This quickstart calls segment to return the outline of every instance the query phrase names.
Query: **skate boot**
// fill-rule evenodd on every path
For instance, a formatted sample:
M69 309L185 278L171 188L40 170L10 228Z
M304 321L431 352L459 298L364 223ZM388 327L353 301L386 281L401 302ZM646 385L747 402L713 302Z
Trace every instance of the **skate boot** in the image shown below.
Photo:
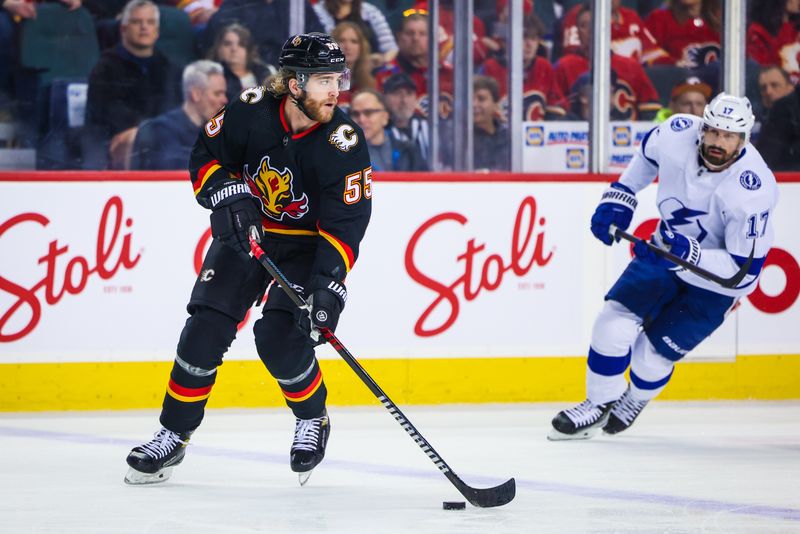
M547 438L552 441L561 440L589 439L594 436L607 422L613 402L594 406L588 399L574 407L560 412L552 420L552 428Z
M638 401L632 398L630 386L621 398L616 402L612 408L607 422L603 428L604 433L612 435L623 431L630 427L649 401Z
M133 485L148 484L163 482L170 478L174 466L181 463L185 454L185 450L192 432L178 434L162 427L154 436L152 440L142 445L133 448L129 454L126 460L130 468L124 479L125 483Z
M292 471L297 472L299 477L299 482L301 486L305 484L310 476L312 471L323 459L330 431L330 424L326 409L321 416L308 420L296 419L295 433L290 453L290 464Z

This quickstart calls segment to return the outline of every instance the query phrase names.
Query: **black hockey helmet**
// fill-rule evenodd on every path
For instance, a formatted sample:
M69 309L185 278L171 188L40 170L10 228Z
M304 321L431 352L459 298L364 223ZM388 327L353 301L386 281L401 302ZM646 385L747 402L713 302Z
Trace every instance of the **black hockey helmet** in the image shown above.
M335 40L327 34L312 32L313 33L300 34L292 36L285 42L280 53L279 62L279 67L301 73L310 74L324 72L344 72L346 68L345 55Z

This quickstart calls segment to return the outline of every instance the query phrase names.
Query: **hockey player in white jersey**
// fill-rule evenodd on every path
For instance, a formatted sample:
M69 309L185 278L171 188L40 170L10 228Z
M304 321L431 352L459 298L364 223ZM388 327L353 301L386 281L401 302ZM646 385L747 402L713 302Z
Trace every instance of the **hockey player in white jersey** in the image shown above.
M725 288L658 256L641 241L634 246L634 258L604 298L605 303L593 326L586 371L587 399L575 407L559 412L552 421L551 440L590 438L601 429L609 435L628 429L650 400L660 394L672 375L674 365L719 327L738 299L753 291L774 238L772 219L778 196L775 178L755 148L748 142L754 119L749 99L721 93L706 106L702 118L678 113L649 132L644 138L636 154L620 178L605 191L591 221L591 232L602 242L611 246L613 227L627 230L637 205L636 194L659 177L657 203L661 221L650 242L720 277L729 278L749 263L746 277L734 288ZM630 365L630 385L623 375Z

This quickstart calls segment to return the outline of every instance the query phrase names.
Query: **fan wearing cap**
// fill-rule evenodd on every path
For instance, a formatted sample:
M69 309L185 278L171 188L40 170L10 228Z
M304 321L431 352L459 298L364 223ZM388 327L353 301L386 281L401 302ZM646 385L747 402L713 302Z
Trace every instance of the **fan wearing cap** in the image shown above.
M559 412L552 421L551 440L590 438L601 430L610 436L628 430L650 401L668 385L676 365L719 327L739 300L754 291L774 238L774 217L779 195L775 177L749 139L754 119L749 99L721 93L705 106L702 117L677 113L647 133L623 174L603 194L590 223L592 235L609 247L619 238L614 228L625 230L630 226L637 206L637 194L658 179L656 203L660 219L651 239L654 245L719 277L740 279L733 287L720 285L655 254L642 240L633 245L634 257L605 296L605 302L593 325L586 370L587 399L575 407ZM630 367L629 380L624 375Z
M416 146L423 161L427 162L429 143L429 131L427 119L419 112L416 91L416 85L413 79L406 73L401 72L390 76L384 81L383 90L386 105L390 118L389 127L393 136L397 138L411 143Z
M711 97L712 90L710 86L696 77L690 77L675 85L671 91L669 108L662 108L656 116L655 122L659 123L662 122L674 114L681 113L702 117L704 109Z
M318 32L293 36L282 46L278 70L264 86L251 87L215 114L201 129L189 161L191 183L197 203L210 210L211 240L187 307L189 315L181 334L160 417L161 427L153 440L133 449L127 459L130 470L126 480L133 484L162 482L182 459L190 436L203 420L205 406L217 378L216 371L253 304L260 301L273 280L251 255L250 238L256 236L262 249L306 299L311 309L301 311L280 288L270 291L260 317L252 326L257 352L295 416L295 437L290 450L290 466L304 484L313 468L323 459L330 428L326 405L326 390L314 348L325 340L318 333L324 328L334 331L347 299L345 280L358 257L359 247L371 215L372 169L363 131L336 106L339 93L348 89L349 74L341 48L330 36ZM175 228L168 213L162 219L166 232Z

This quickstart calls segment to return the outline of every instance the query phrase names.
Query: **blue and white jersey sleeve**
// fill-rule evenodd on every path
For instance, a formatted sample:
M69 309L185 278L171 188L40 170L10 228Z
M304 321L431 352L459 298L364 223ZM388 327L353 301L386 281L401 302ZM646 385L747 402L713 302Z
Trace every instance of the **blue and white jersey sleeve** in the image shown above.
M618 181L622 184L629 188L636 194L653 182L658 174L660 157L659 152L659 144L661 136L660 126L657 126L646 134L627 167L621 175Z
M716 191L712 200L712 209L717 209L724 225L724 248L702 248L699 266L722 277L729 278L738 272L747 261L752 251L753 257L747 275L736 288L727 289L683 270L678 275L687 282L715 292L732 296L745 296L755 289L767 255L774 241L774 226L772 218L778 199L778 190L774 176L758 156L758 161L732 173Z

